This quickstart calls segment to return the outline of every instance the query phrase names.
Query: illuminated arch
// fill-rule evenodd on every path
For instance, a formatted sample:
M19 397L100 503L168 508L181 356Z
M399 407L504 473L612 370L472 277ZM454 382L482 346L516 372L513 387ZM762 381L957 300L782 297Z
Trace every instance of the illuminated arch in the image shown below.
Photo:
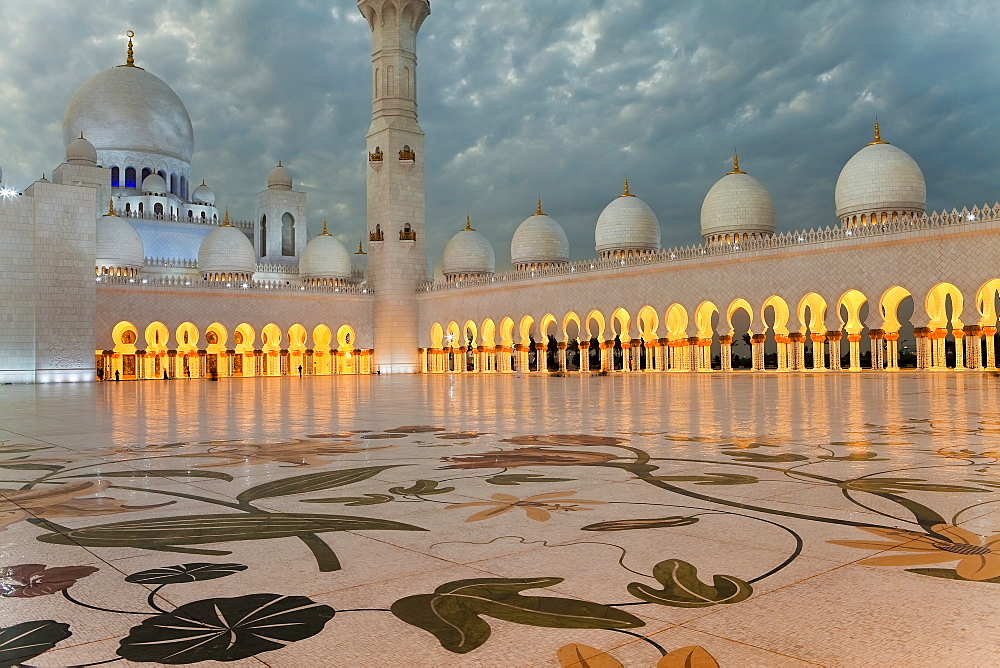
M462 335L462 341L463 345L474 346L478 346L478 326L474 321L470 320L464 324Z
M591 310L586 317L586 325L585 329L587 338L592 339L596 338L600 343L605 340L604 335L606 324L603 314L597 310ZM597 324L597 330L595 333L591 328L591 321Z
M496 346L495 338L496 334L496 327L494 321L488 318L483 322L481 331L482 339L482 345L491 348Z
M768 326L766 321L763 316L767 308L772 308L774 315L774 322L770 329L775 333L784 336L788 335L787 323L789 316L789 309L787 304L784 299L775 295L773 295L764 302L761 309L764 331L768 331Z
M925 299L925 307L930 319L928 326L932 329L948 328L949 320L946 307L947 298L951 296L952 304L952 315L950 320L953 328L960 330L963 326L960 316L964 307L964 299L962 293L954 284L943 282L933 287L928 293Z
M261 350L268 352L280 350L280 344L282 340L282 332L275 323L269 323L262 328L261 337Z
M577 337L572 338L578 338L583 329L581 321L578 315L574 312L570 311L563 317L562 327L563 341L567 341L571 339L569 335L569 327L571 324L575 324L577 332Z
M879 303L882 313L884 321L883 328L886 333L898 333L902 325L899 319L898 310L899 306L904 299L912 296L910 292L901 286L893 286L886 291L880 298Z
M337 337L338 349L343 351L352 350L357 347L355 330L349 325L346 324L337 329Z
M206 328L206 351L212 353L224 352L227 346L229 336L228 331L220 322L214 322Z
M444 331L440 323L434 323L430 330L430 347L436 349L441 349L445 346L443 344L444 336Z
M611 326L612 334L619 336L622 341L627 342L632 338L631 329L631 316L627 310L623 308L618 308L612 313L610 322Z
M811 333L824 334L827 328L825 323L826 319L827 304L824 298L816 292L811 292L804 296L800 301L797 310L798 319L801 324L800 332L805 333L807 327ZM806 314L807 308L809 312L809 316L807 320Z
M168 347L170 335L168 330L162 322L156 321L147 326L144 333L147 351L165 351Z
M655 309L648 305L639 310L637 317L637 322L641 337L648 342L657 339L658 319L658 315Z
M689 317L685 308L678 303L673 303L667 310L665 314L665 322L668 332L668 339L675 340L682 338L687 338L687 332L689 321Z
M451 321L444 331L444 337L443 341L438 343L447 343L448 346L457 348L462 346L461 329L456 321ZM438 345L434 347L441 348L442 346Z
M306 346L306 341L308 337L308 334L305 328L300 324L296 323L291 326L288 331L288 344L287 346L289 350L296 349L294 350L304 349Z
M753 309L749 302L743 298L737 298L731 302L726 311L727 325L729 328L729 335L732 336L735 331L732 322L733 315L738 311L742 310L746 312L750 323L748 333L752 336L754 333L752 329L753 325L754 313Z
M526 315L521 320L519 327L519 333L522 345L530 345L532 330L535 321L530 315Z
M254 346L256 339L256 332L252 326L245 322L237 326L234 332L234 350L238 353L243 354L254 351Z
M846 330L849 334L860 334L864 328L864 324L861 320L860 311L862 306L868 301L866 296L857 289L851 289L844 293L837 302L837 313L841 320L841 327ZM845 323L840 315L841 306L846 307L848 318Z
M981 316L979 326L996 326L998 315L995 302L996 295L1000 292L1000 279L993 279L988 281L977 291L976 300L976 306Z
M192 322L184 322L176 329L175 333L176 347L178 351L183 351L188 352L197 350L197 346L199 338L199 330Z
M121 321L112 329L112 340L114 343L114 352L124 354L134 354L136 351L136 343L138 340L138 331L133 323L126 321Z
M696 335L701 339L712 339L714 335L714 329L712 323L712 316L720 312L717 306L712 301L704 301L696 308L695 315L695 321Z
M326 324L320 324L313 329L312 336L313 346L314 350L321 350L325 352L330 351L333 337L332 330Z
M512 318L508 317L504 317L501 321L500 326L500 345L506 347L511 347L514 345L513 336L514 323Z

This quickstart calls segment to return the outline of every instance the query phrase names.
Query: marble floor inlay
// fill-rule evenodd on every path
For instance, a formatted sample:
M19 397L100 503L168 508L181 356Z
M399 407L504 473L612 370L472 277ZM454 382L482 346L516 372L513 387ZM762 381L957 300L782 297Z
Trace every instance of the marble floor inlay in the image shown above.
M0 667L223 663L250 666L552 666L565 667L858 666L994 666L1000 646L1000 376L979 373L619 374L612 376L355 376L0 387Z

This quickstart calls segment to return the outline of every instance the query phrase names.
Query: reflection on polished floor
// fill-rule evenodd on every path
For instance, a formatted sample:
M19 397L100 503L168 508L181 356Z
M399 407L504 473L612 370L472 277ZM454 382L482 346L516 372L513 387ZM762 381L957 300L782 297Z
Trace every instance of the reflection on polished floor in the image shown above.
M681 374L549 377L504 375L323 377L0 387L1 664L38 666L226 663L251 666L995 666L1000 643L1000 377L977 372L887 374Z

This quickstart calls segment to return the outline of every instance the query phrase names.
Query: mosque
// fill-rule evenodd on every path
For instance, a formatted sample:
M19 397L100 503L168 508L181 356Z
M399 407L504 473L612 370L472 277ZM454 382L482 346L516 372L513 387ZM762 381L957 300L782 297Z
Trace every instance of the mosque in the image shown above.
M183 103L167 83L136 63L131 32L125 62L89 78L71 97L62 123L66 161L18 194L0 199L0 295L0 382L65 382L98 380L399 373L729 372L744 345L751 371L820 372L899 369L902 338L913 337L917 369L995 369L1000 278L1000 203L927 213L924 176L913 158L876 132L845 165L835 186L837 225L825 227L803 220L800 231L778 233L769 190L733 160L733 167L706 193L701 212L701 241L683 248L663 249L657 215L626 183L597 216L593 259L572 261L566 233L539 201L510 240L511 271L497 273L495 250L469 218L449 241L441 258L442 276L435 279L425 245L424 143L416 112L416 37L431 8L428 0L358 0L372 32L372 122L366 136L367 220L363 243L354 253L326 231L307 239L308 201L281 162L267 174L266 187L254 196L252 221L233 221L205 180L192 177L193 126Z

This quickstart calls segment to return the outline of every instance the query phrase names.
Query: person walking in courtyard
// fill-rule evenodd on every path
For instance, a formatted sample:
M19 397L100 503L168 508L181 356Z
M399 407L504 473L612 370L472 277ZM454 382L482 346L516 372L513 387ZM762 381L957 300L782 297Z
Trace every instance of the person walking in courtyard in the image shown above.
M298 372L301 379L303 376L303 368L301 364L298 367Z

